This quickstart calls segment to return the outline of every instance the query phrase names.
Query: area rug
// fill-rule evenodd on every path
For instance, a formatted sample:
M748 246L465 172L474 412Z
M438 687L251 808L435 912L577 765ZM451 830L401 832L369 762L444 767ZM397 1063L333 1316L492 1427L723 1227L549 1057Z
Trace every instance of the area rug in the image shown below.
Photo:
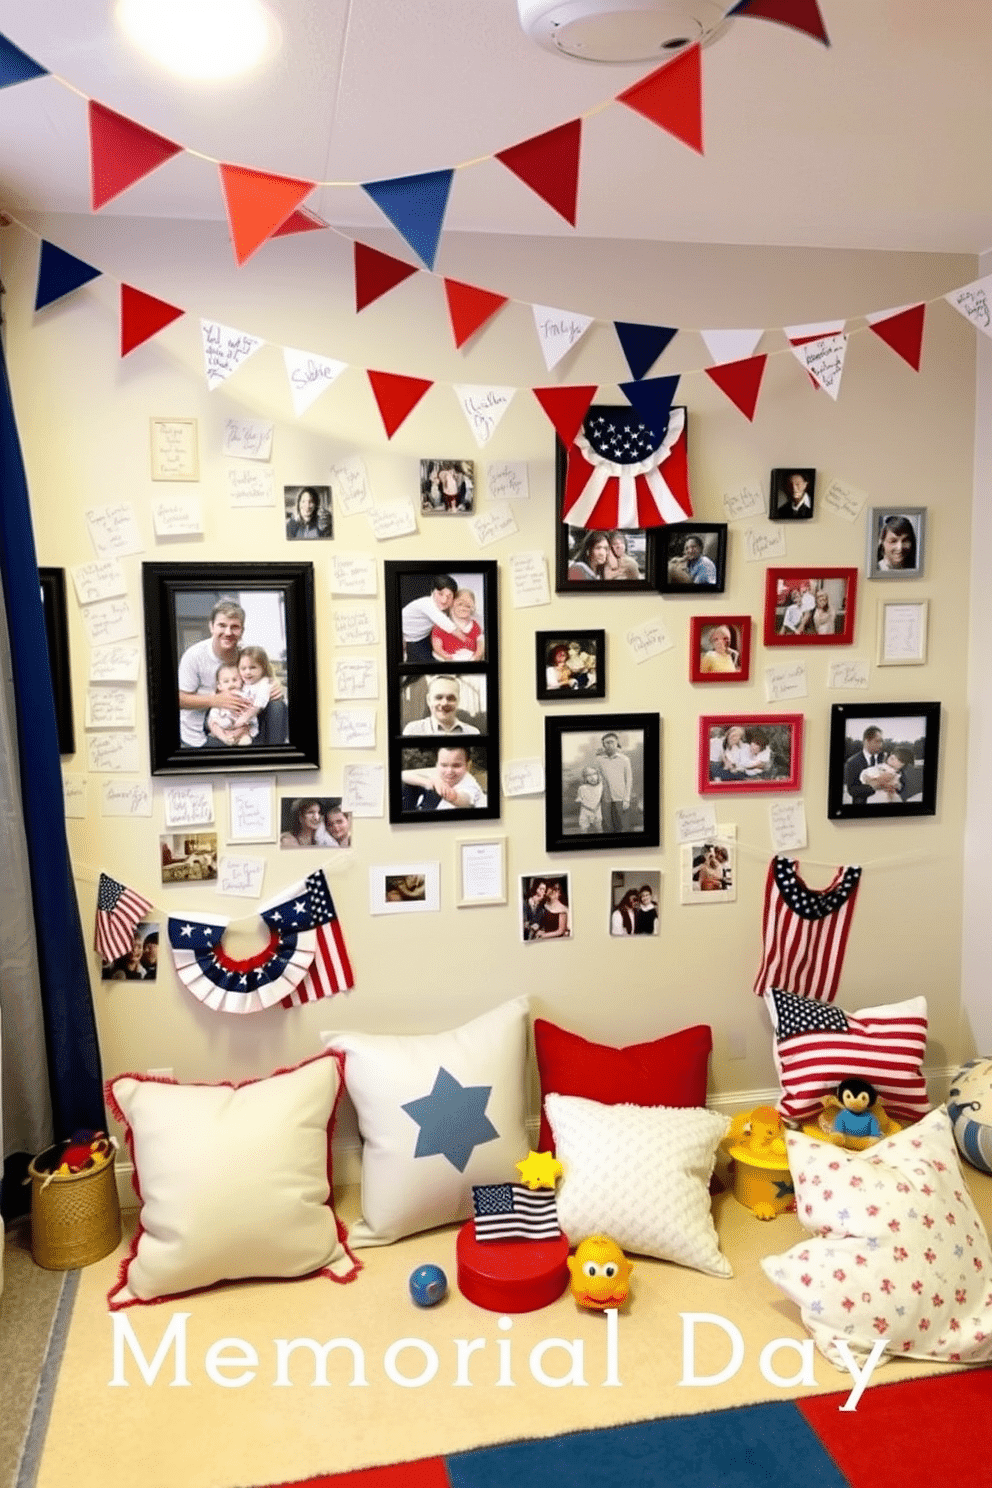
M946 1476L975 1488L992 1482L987 1439L975 1428L992 1406L992 1372L986 1369L868 1389L854 1412L842 1410L846 1393L571 1434L549 1440L511 1443L465 1453L300 1480L272 1488L507 1488L537 1488L593 1484L598 1488L765 1488L772 1483L788 1488L928 1488Z

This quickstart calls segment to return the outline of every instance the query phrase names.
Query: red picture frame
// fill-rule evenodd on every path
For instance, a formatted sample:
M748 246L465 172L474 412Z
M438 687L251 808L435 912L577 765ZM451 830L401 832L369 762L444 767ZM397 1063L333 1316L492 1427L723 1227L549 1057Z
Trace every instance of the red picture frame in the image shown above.
M800 714L735 714L700 716L699 724L698 789L700 794L757 793L780 793L800 789L804 716Z
M766 572L764 623L764 642L766 646L821 646L848 645L853 642L857 591L857 572L856 568L820 567L769 568Z
M709 615L692 617L690 624L690 681L705 684L747 682L750 676L752 619L746 615ZM720 631L729 632L729 639L720 644Z

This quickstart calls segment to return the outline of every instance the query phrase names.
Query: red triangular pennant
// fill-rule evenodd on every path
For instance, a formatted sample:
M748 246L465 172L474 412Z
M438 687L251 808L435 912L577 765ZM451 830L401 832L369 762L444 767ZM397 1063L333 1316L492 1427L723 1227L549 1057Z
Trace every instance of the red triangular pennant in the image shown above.
M921 303L877 321L869 317L870 329L908 363L918 373L920 366L925 314L925 304Z
M582 122L579 118L497 153L496 158L575 227Z
M626 105L699 152L703 154L702 112L701 47L694 45L616 97L617 101Z
M367 369L367 374L388 438L392 437L433 384L429 381L417 378Z
M509 297L446 278L444 282L451 324L456 347L460 348L472 335L490 320L507 301Z
M264 173L238 166L221 164L219 168L236 259L240 266L282 225L314 187L316 183Z
M767 358L765 353L750 358L705 368L706 373L711 379L739 409L749 421L753 421L758 396Z
M120 288L120 310L121 358L185 313L184 309L177 307L123 283Z
M802 31L829 46L829 39L817 0L741 0L730 13L762 18L781 23Z
M586 413L596 392L596 386L571 386L536 388L532 390L565 446L571 446L582 425Z
M354 245L354 258L356 313L360 311L412 275L420 271L417 267L356 241Z
M90 139L92 208L96 211L131 185L183 150L182 146L148 130L91 99L88 104Z
M307 208L298 208L272 233L271 238L328 228L328 223Z

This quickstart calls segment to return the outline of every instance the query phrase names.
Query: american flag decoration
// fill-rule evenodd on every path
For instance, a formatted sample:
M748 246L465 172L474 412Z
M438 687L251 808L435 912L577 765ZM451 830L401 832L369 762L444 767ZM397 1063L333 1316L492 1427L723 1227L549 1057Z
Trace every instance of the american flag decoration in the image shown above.
M472 1186L476 1241L499 1241L513 1239L538 1240L554 1239L560 1236L555 1192L549 1189L533 1190L522 1184L508 1183Z
M637 410L627 405L594 405L588 410L581 430L567 451L567 469L561 519L572 526L601 530L649 528L688 520L693 514L689 495L685 408L672 407L662 439L647 426Z
M897 1118L916 1119L930 1110L922 1068L927 1038L926 1000L920 996L889 1008L867 1009L851 1015L837 1007L773 988L764 995L775 1033L774 1053L783 1091L777 1108L785 1118L802 1122L818 1115L826 1097L844 1077L857 1076L873 1084L887 1113Z
M823 1002L832 1002L836 995L863 869L857 866L839 868L830 884L822 891L809 889L799 875L797 863L779 855L770 863L766 880L763 914L763 957L753 988L758 995L775 986Z
M125 954L131 947L135 928L145 914L153 908L152 903L138 893L102 872L99 879L95 931L95 951L108 963Z
M316 939L315 952L312 965L300 983L282 1001L283 1007L292 1007L319 1000L354 987L354 978L339 919L322 870L318 870L307 878L306 887L309 895L310 911Z

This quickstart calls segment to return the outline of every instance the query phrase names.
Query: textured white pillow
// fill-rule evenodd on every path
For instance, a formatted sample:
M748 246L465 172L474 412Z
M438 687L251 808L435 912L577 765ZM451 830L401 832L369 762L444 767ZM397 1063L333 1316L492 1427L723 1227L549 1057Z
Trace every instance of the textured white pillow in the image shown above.
M473 1185L508 1181L529 1149L526 1122L528 1002L523 998L504 1004L455 1030L422 1035L386 1035L351 1032L320 1034L325 1045L345 1054L345 1084L356 1110L362 1143L362 1217L351 1227L350 1240L355 1247L388 1244L404 1236L470 1217Z
M581 1098L549 1093L544 1101L564 1175L558 1190L558 1219L572 1246L591 1234L606 1233L625 1250L671 1261L718 1277L732 1276L731 1266L721 1252L712 1218L709 1188L718 1145L730 1125L727 1117L703 1108L646 1107L627 1104L608 1106Z
M345 1245L346 1233L332 1207L331 1138L335 1108L343 1086L340 1057L325 1052L290 1070L239 1085L185 1085L158 1077L124 1075L106 1083L107 1104L124 1126L142 1206L138 1231L107 1300L111 1310L206 1288L226 1279L300 1277L317 1271L340 1281L351 1280L360 1268Z
M858 1153L795 1132L786 1136L800 1222L821 1233L784 1254L761 1260L765 1272L800 1308L803 1322L825 1357L844 1368L833 1339L845 1338L853 1355L866 1358L879 1338L887 1338L886 1354L971 1363L992 1360L992 1256L987 1235L964 1183L948 1113L941 1107L917 1124Z

